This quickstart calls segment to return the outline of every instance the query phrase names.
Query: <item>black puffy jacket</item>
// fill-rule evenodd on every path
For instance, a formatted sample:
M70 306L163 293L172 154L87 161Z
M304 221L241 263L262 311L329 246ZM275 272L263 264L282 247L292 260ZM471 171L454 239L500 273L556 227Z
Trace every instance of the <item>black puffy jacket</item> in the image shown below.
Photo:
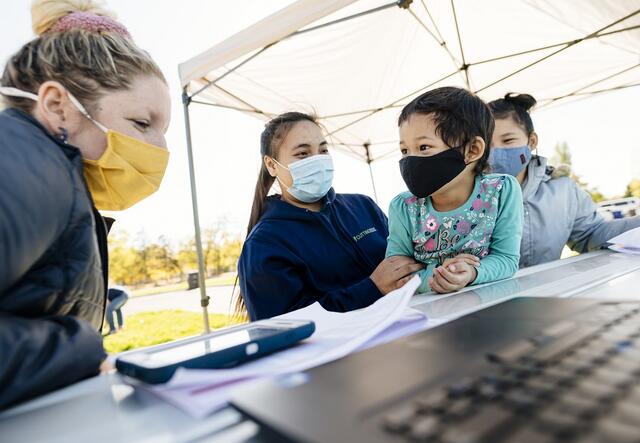
M34 118L14 109L0 111L0 409L98 373L100 363L105 356L97 329L102 325L106 295L107 262L105 222L94 207L82 174L82 159L79 150L52 137Z

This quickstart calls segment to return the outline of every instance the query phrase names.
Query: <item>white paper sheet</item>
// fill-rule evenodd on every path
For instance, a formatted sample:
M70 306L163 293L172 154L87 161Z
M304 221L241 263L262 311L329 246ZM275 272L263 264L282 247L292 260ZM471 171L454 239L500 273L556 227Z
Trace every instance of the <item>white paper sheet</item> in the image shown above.
M614 244L609 246L609 249L622 253L636 255L640 255L640 248L628 247Z
M607 241L613 244L608 247L614 251L631 254L640 255L640 228L636 228L625 232Z
M296 347L246 364L234 369L220 370L201 370L179 369L174 376L167 384L156 386L147 386L153 393L196 417L203 417L225 405L233 389L241 384L259 377L265 377L301 371L338 359L356 350L391 340L425 328L426 320L419 312L408 308L409 301L421 282L416 276L403 287L386 295L367 308L345 313L328 312L318 303L279 317L290 319L313 320L316 324L316 332L308 339Z

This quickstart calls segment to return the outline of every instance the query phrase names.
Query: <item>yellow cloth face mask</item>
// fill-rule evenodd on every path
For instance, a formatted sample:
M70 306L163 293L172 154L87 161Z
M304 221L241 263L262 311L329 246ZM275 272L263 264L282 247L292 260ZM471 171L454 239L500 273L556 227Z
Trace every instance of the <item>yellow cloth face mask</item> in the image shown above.
M115 131L107 130L107 148L98 160L83 159L84 165L84 176L94 201L96 208L103 210L117 211L127 209L157 191L163 178L169 160L169 152L165 149L149 144Z
M67 91L70 100L83 115L90 120L107 135L107 148L98 160L90 160L83 157L84 169L84 176L94 201L96 208L102 210L117 211L127 209L157 191L160 185L168 164L169 156L168 150L142 141L119 132L108 129L92 118L81 103L71 94ZM0 94L29 98L38 102L38 96L32 93L9 87L1 87Z
M119 132L108 129L92 118L79 101L72 95L68 93L70 100L86 118L90 120L100 129L107 134L107 148L98 160L90 160L83 157L84 169L84 175L96 207L101 210L117 211L127 209L157 191L159 187L167 167L169 158L169 150L149 144Z

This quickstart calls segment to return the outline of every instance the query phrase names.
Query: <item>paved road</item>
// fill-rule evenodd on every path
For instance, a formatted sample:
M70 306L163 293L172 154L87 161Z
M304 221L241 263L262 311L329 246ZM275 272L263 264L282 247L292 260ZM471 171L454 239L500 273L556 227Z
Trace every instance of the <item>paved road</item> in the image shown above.
M199 289L188 291L179 291L154 295L132 297L123 308L124 315L130 315L141 312L145 312L176 309L197 312L201 312L200 299L200 293ZM217 286L207 288L207 294L210 298L209 311L211 313L230 314L230 300L233 286ZM233 306L231 306L232 313Z

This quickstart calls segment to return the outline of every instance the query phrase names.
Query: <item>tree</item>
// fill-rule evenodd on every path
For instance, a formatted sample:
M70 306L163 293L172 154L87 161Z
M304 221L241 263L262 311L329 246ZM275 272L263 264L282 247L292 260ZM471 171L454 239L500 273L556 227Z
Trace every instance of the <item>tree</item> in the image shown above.
M550 163L555 166L565 165L572 166L572 155L569 147L567 143L563 141L556 144L554 151L554 155L550 158ZM575 180L578 185L590 195L593 201L597 203L606 199L606 197L599 191L597 187L592 187L571 169L570 177Z
M147 267L150 278L155 282L182 276L183 272L179 262L175 256L170 243L165 236L160 236L157 242L151 244L145 247L145 255L147 262Z
M182 241L176 249L167 237L162 235L154 241L150 241L144 230L140 230L131 241L127 232L113 232L109 238L110 262L110 276L116 283L131 286L153 282L157 284L178 278L183 279L186 272L198 269L197 255L195 245L195 240L191 239ZM224 272L235 270L242 246L240 237L230 234L226 228L224 219L220 219L202 232L203 250L205 261L206 276L217 275Z
M194 271L198 269L198 265L196 248L194 239L190 239L181 243L177 254L177 258L183 270L188 271Z
M218 265L220 258L219 244L221 233L217 226L212 226L214 227L204 228L202 235L202 243L206 274L209 276L218 273Z
M601 201L607 200L607 196L606 198L597 188L593 188L591 189L587 189L586 192L589 193L593 201L596 203L603 202Z
M567 143L564 141L556 144L554 150L554 154L550 160L550 163L556 166L562 165L563 164L571 166L572 164L572 156L569 148Z
M134 277L138 283L145 283L151 281L151 278L149 270L149 262L148 251L149 241L145 231L142 228L136 235L133 245L133 247L136 253L136 259L130 271L131 271Z
M624 195L624 197L640 197L640 179L636 178L635 178L631 180L631 181L627 186L626 191Z
M239 259L242 247L242 240L238 237L229 237L225 242L222 248L221 272L235 271L237 267L237 263Z
M119 233L114 232L109 235L109 269L110 277L115 283L125 285L134 285L148 281L149 277L146 268L145 260L142 253L130 244L129 237L126 232Z
M125 233L112 232L108 237L109 253L109 278L118 284L128 284L128 268L131 264L131 252L128 243L128 235Z
M217 275L224 272L235 270L242 246L242 242L240 238L229 233L218 226L212 226L203 230L202 239L206 273L207 276ZM188 271L198 269L197 256L194 239L182 242L176 255L178 261L183 270Z
M211 225L203 230L202 234L203 252L207 276L216 275L226 271L229 266L229 260L234 261L233 256L228 258L227 254L232 253L233 249L226 248L227 243L234 241L228 231L226 218L222 217ZM239 251L235 258L236 262L239 255Z

